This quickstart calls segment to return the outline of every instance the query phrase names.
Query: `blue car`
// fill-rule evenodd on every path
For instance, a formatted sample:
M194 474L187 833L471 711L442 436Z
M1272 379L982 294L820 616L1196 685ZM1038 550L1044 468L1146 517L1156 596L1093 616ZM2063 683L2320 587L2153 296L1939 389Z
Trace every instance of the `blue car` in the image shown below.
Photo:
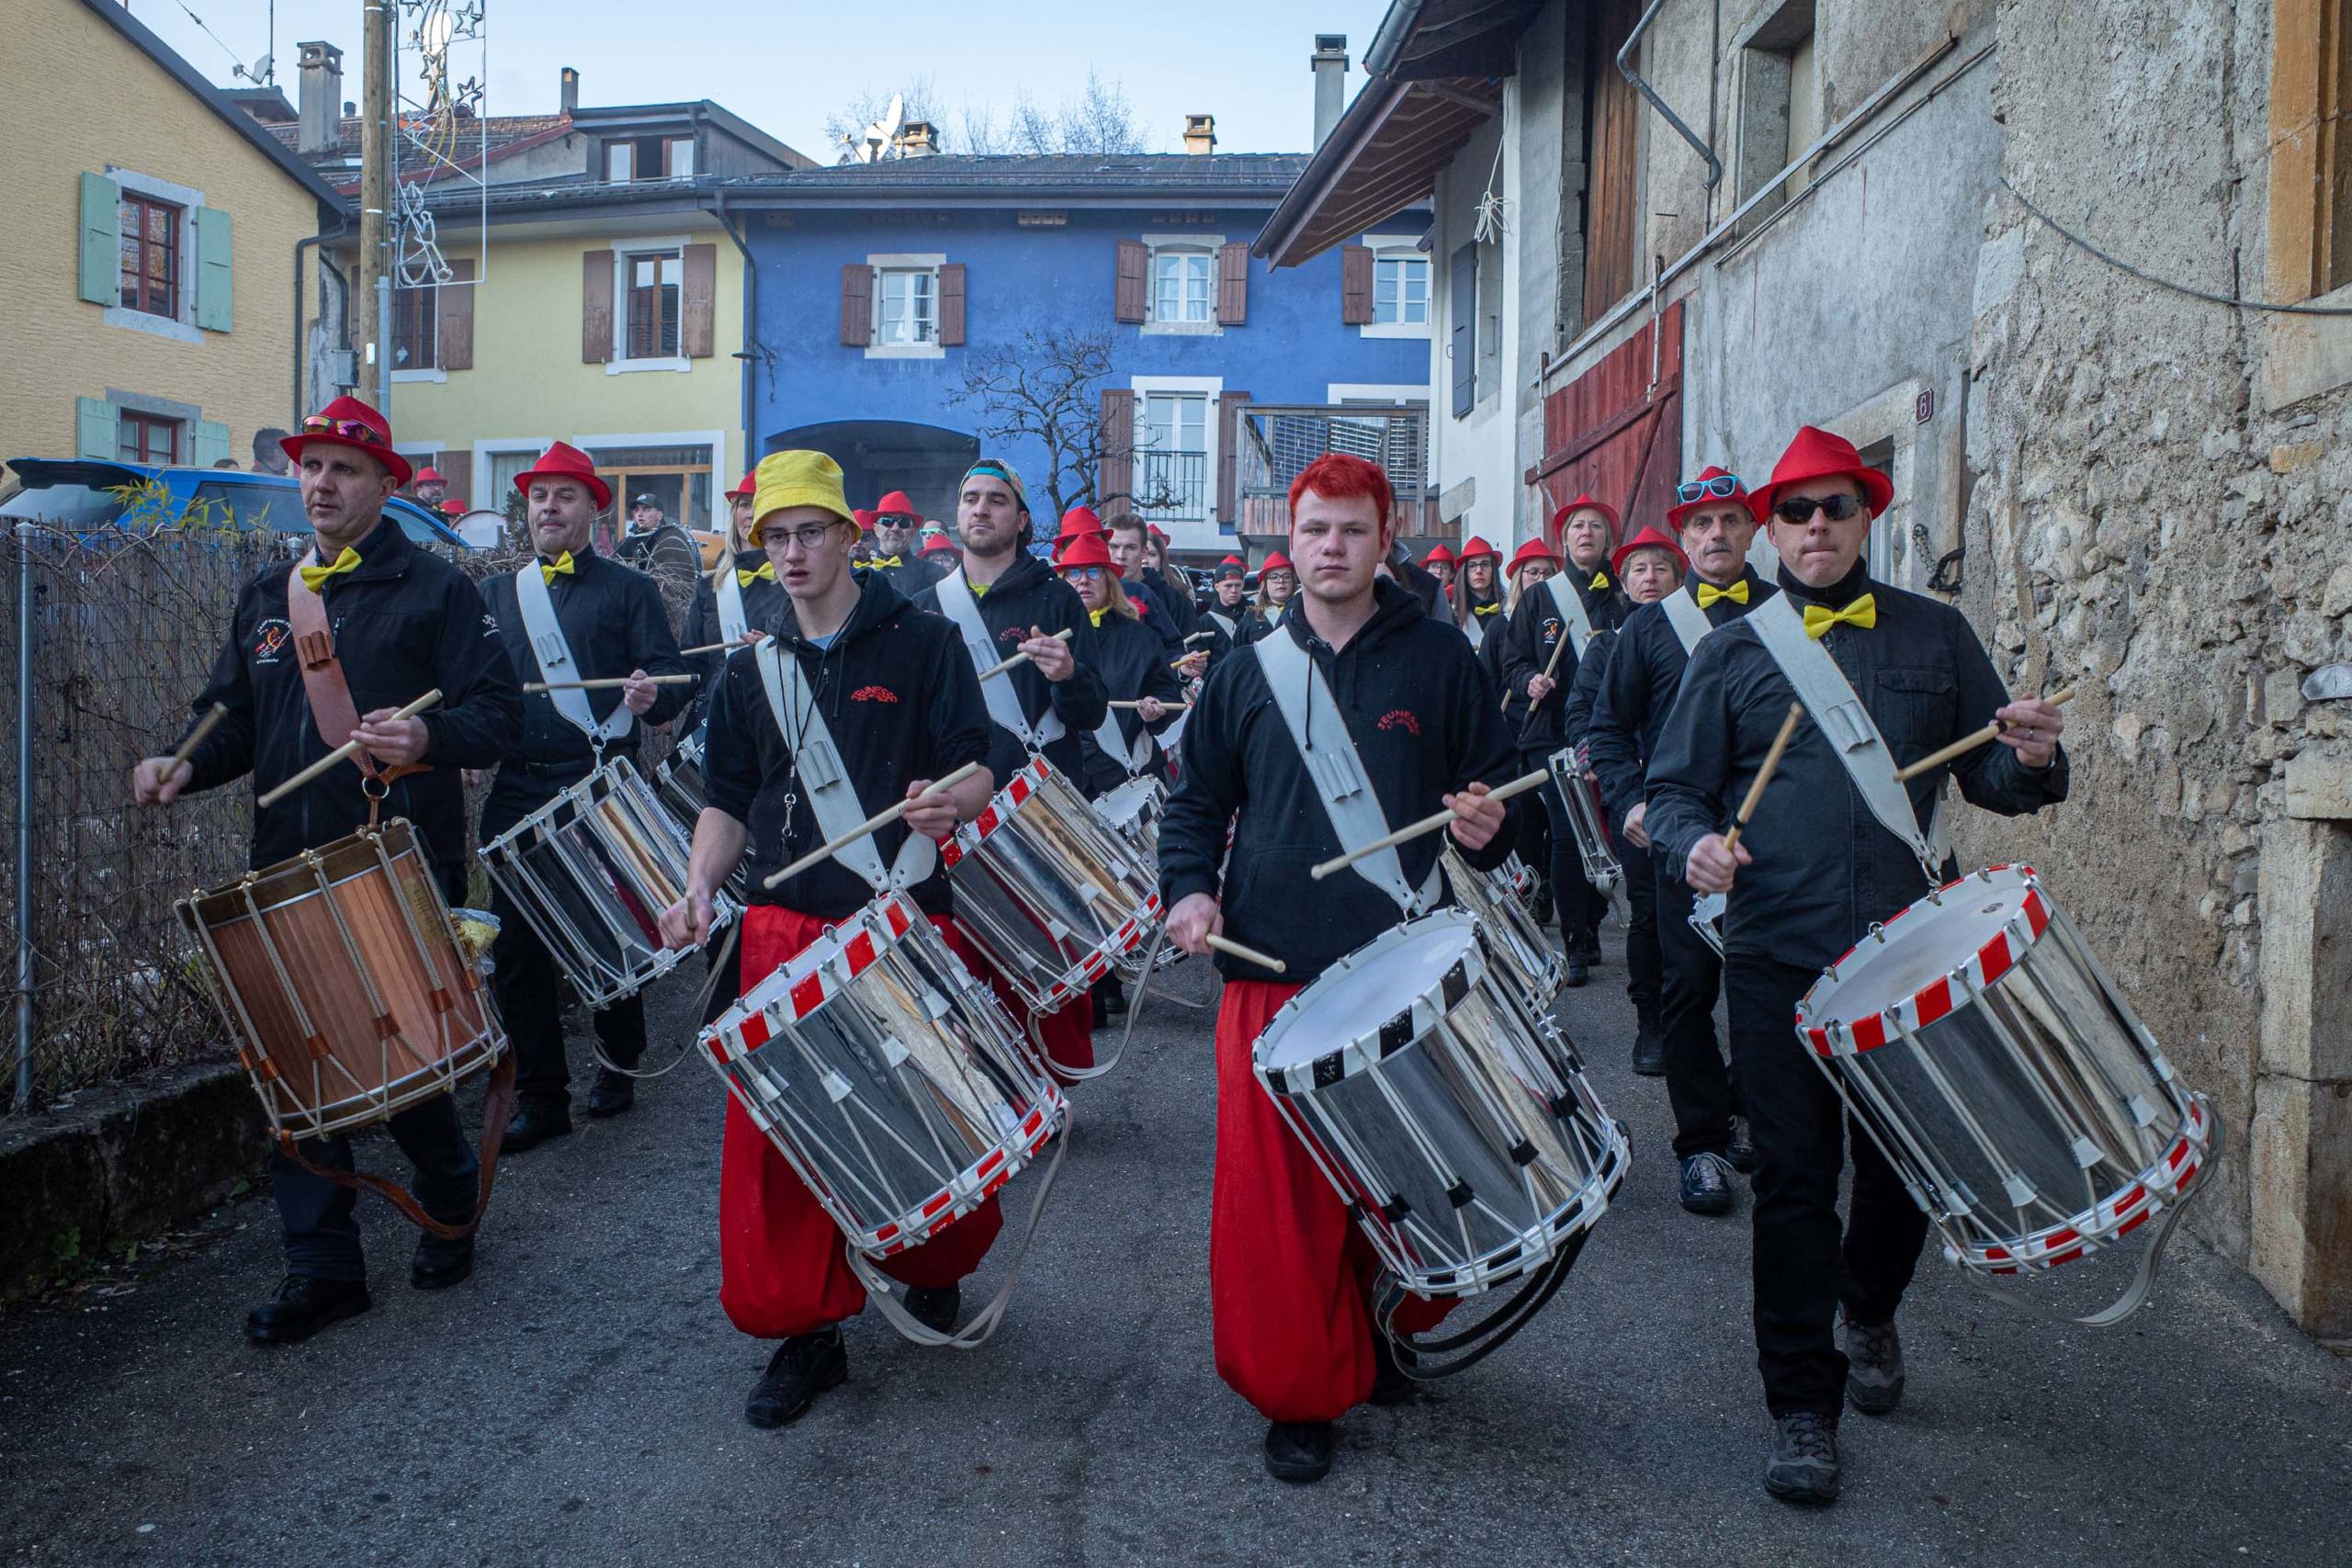
M168 467L92 459L8 459L7 467L20 487L0 501L0 520L28 519L93 536L114 527L154 528L189 524L203 526L267 529L294 537L311 534L296 478L220 468ZM384 508L412 541L452 556L472 549L447 522L413 501L395 496Z

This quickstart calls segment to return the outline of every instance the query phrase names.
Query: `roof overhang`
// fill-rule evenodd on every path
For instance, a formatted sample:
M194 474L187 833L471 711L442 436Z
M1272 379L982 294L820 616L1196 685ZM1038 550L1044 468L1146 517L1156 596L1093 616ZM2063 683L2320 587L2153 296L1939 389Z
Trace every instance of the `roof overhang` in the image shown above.
M1252 253L1276 267L1296 265L1433 197L1436 175L1502 106L1499 78L1448 78L1407 82L1375 78L1363 88L1254 241Z

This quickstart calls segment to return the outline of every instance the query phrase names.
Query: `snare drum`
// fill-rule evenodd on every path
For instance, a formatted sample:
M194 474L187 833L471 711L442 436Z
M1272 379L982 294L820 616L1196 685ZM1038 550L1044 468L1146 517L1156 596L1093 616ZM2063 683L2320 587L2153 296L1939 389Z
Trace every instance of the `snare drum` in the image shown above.
M1550 945L1508 883L1504 868L1483 874L1473 870L1447 841L1441 857L1456 902L1475 913L1486 931L1493 956L1521 994L1531 1016L1541 1018L1547 1013L1565 981L1566 956Z
M707 802L704 781L707 727L699 727L679 739L668 755L656 766L659 799L684 831L689 845ZM745 867L740 863L725 884L726 890L739 905L749 901Z
M179 901L176 913L198 942L218 1000L268 1120L281 1139L311 1139L385 1120L495 1065L506 1046L504 1034L459 948L440 890L406 819L394 819L377 831L362 831Z
M659 915L684 895L690 844L628 758L612 759L481 849L482 863L500 889L521 912L592 1009L634 994L688 957L691 950L665 948L659 928ZM735 902L722 894L714 899L713 931L723 928L737 913Z
M1130 780L1092 801L1093 808L1115 836L1130 847L1147 872L1157 872L1159 831L1167 796L1166 789L1155 776L1144 775Z
M853 1245L871 1258L882 1258L921 1245L981 1203L1035 1156L1066 1116L1061 1092L987 985L970 973L910 898L893 892L865 907L757 985L700 1035L701 1044L737 1101L783 1155Z
M1499 886L1526 910L1532 911L1538 888L1538 883L1535 874L1514 851L1509 854L1501 866L1491 874Z
M2216 1129L2206 1098L2182 1086L2165 1057L2030 867L1996 866L1965 877L1911 905L1840 958L1797 1005L1797 1032L1939 1229L1947 1258L1969 1272L2003 1275L2050 1269L2103 1247L2189 1196L2210 1167ZM2132 1295L2114 1317L2139 1304Z
M1577 845L1585 877L1597 891L1608 896L1622 885L1625 876L1611 839L1598 780L1589 769L1585 747L1552 752L1546 762L1554 784L1562 796Z
M1723 923L1727 907L1727 896L1723 894L1710 894L1696 897L1687 921L1720 959L1724 954Z
M962 826L940 853L955 892L957 922L1012 988L1038 1013L1051 1013L1083 994L1113 967L1145 945L1159 923L1160 908L1154 872L1134 847L1114 834L1079 792L1041 756L1015 773L976 820Z
M1503 979L1475 915L1448 908L1396 928L1333 966L1283 1006L1252 1046L1253 1070L1403 1288L1425 1298L1472 1296L1539 1266L1596 1224L1622 1180L1630 1156L1626 1136L1598 1102L1565 1035L1529 1011L1516 985Z

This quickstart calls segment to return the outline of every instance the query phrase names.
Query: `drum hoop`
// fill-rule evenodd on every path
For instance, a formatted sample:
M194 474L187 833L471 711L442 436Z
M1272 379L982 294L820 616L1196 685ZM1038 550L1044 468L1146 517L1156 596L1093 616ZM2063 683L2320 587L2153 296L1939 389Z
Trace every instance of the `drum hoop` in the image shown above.
M406 818L394 818L375 829L360 829L320 849L302 852L210 888L195 891L180 901L185 919L199 920L220 929L241 921L248 887L256 890L255 901L264 911L289 908L319 894L321 884L340 885L379 869L374 843L381 840L385 858L393 861L417 849L413 830ZM282 880L303 889L284 899L269 899L257 892L265 886ZM232 900L237 919L214 919L206 907L223 899ZM353 856L360 858L346 870L345 863Z
M1487 957L1475 938L1481 926L1476 914L1454 906L1431 912L1398 927L1341 958L1279 1009L1251 1045L1252 1067L1261 1083L1277 1096L1304 1095L1364 1071L1417 1041L1426 1032L1425 1009L1443 1018L1487 976ZM1395 934L1444 925L1460 926L1475 937L1440 976L1435 986L1416 995L1370 1030L1315 1057L1278 1070L1266 1065L1267 1047L1315 1003L1326 979L1350 971L1355 963L1386 943Z
M2053 921L2052 908L2032 866L2005 863L1989 866L1944 885L1910 904L1873 931L1883 931L1921 904L1939 902L1943 896L1974 879L1991 884L1996 873L2016 877L2024 891L2019 910L1964 960L1885 1008L1849 1020L1813 1023L1826 999L1824 992L1842 980L1838 971L1862 946L1858 942L1838 958L1797 1002L1795 1025L1801 1041L1821 1057L1849 1056L1883 1046L1967 1005L1971 991L1988 987L2026 959Z
M595 787L601 781L607 784L606 795L623 793L630 784L647 788L643 778L628 757L601 757L590 773L564 787L547 802L518 820L509 829L480 846L482 856L506 852L511 843L528 829L542 829L561 807L592 805L598 798Z
M721 1064L729 1064L764 1045L774 1033L764 1021L780 1000L790 1009L783 1021L799 1023L869 969L880 954L907 940L916 924L928 924L927 917L899 890L893 890L867 903L744 991L732 1006L701 1032L707 1047ZM758 1042L719 1054L730 1021L736 1021L738 1035L753 1018L763 1020ZM782 995L753 1009L752 999L771 985L780 986Z

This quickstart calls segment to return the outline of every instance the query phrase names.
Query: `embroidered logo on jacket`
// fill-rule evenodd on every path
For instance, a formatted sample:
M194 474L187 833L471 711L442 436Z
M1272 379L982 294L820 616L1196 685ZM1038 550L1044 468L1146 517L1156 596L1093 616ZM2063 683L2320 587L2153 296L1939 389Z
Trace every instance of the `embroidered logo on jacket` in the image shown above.
M1558 616L1544 617L1541 625L1541 639L1547 645L1556 641L1563 633L1564 621Z
M899 701L898 694L887 687L876 685L867 685L856 689L851 694L851 699L855 702L896 704Z
M998 636L998 641L1004 643L1016 645L1027 637L1026 630L1017 626L1005 627Z
M1418 739L1422 733L1417 716L1408 710L1396 709L1385 714L1377 721L1376 728L1382 730L1403 728Z
M257 664L275 664L291 641L290 625L287 620L272 618L260 623L253 650L254 662Z

